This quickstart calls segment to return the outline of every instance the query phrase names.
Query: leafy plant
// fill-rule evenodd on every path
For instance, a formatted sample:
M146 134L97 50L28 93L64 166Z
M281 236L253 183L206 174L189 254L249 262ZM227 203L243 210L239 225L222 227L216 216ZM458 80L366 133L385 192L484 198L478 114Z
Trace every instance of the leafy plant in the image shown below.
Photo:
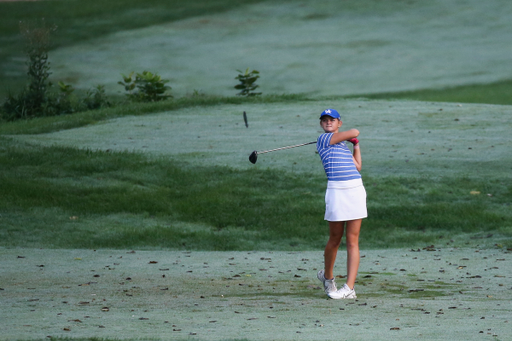
M111 105L105 93L105 89L103 85L98 85L91 89L86 92L86 96L83 101L83 103L86 109L91 110L98 109L104 107L108 107Z
M172 95L165 93L172 88L170 86L164 85L170 81L162 79L160 75L148 71L144 71L141 73L137 73L134 78L134 72L132 72L127 76L123 75L123 81L119 81L118 84L122 85L128 93L127 96L130 100L138 102L153 102L165 100L168 98L172 98Z
M241 91L236 95L240 96L252 96L261 95L261 92L257 93L253 92L259 85L254 84L259 77L259 71L255 70L249 71L251 69L247 68L244 74L241 70L237 70L239 74L235 79L239 80L240 84L237 84L234 88Z
M27 42L27 54L29 58L28 64L28 74L30 81L28 88L28 92L32 95L33 107L36 108L40 106L45 100L46 93L51 84L48 80L50 73L50 64L48 61L48 52L50 45L50 36L51 32L56 30L56 26L50 27L46 27L45 23L43 18L41 27L30 28L29 24L24 23L20 23L20 31L26 40Z
M50 73L50 64L48 61L48 52L50 45L50 33L56 30L56 26L47 27L43 19L40 25L32 28L28 23L20 22L20 32L26 42L26 51L28 58L27 64L28 68L27 74L29 77L29 85L17 95L9 94L6 101L3 105L3 117L8 120L13 120L21 118L27 118L45 115L43 109L48 100L47 93L51 84L48 80Z
M28 68L27 74L29 78L28 84L18 95L10 93L1 108L1 115L5 120L10 121L45 116L53 116L72 113L84 110L95 109L108 104L103 87L98 86L95 90L89 91L86 98L83 101L74 94L74 86L60 82L57 83L57 89L52 91L53 84L49 81L50 71L50 64L48 61L48 52L50 45L50 33L56 29L55 26L47 27L43 19L41 24L33 28L28 24L24 23L20 23L20 31L25 40L27 45L26 50L28 58L27 64Z
M74 89L72 85L58 81L59 93L48 92L46 96L46 100L42 104L41 108L41 112L46 116L52 116L71 113L77 111L77 106L73 105L71 96L75 89Z

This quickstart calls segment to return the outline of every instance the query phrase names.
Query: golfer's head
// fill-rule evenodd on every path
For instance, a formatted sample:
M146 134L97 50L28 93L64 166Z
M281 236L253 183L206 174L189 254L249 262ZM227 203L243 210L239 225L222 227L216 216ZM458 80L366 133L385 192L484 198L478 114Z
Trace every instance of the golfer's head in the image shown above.
M324 130L327 133L333 133L338 132L340 127L341 127L342 123L339 113L336 110L332 109L327 109L322 112L322 113L320 117L320 125Z
M328 117L332 118L337 119L341 121L341 118L339 113L334 109L327 109L323 111L320 116L320 120L330 118Z

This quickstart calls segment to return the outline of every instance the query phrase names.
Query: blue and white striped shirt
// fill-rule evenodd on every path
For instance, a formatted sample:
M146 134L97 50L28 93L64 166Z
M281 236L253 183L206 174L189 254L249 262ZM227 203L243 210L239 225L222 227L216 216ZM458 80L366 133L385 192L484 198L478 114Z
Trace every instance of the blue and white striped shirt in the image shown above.
M317 141L317 149L321 158L328 180L333 181L345 181L362 178L356 167L353 160L352 154L345 142L340 142L336 144L330 145L330 143L333 133L325 133L320 135Z

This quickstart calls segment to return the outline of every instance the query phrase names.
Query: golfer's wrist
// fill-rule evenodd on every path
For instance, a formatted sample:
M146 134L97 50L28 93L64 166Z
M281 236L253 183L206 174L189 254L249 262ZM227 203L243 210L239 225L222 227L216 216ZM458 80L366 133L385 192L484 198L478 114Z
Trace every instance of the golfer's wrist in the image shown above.
M359 143L355 145L352 147L355 149L359 149Z

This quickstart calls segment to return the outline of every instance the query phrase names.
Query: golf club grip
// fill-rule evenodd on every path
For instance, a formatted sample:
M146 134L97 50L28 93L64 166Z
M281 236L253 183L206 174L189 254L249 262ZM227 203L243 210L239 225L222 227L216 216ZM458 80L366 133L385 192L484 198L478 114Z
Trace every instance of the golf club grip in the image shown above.
M261 154L262 154L266 153L280 150L293 148L302 146L312 144L316 144L317 142L318 141L314 141L306 143L296 145L283 147L270 150L263 151L259 151L256 153Z

